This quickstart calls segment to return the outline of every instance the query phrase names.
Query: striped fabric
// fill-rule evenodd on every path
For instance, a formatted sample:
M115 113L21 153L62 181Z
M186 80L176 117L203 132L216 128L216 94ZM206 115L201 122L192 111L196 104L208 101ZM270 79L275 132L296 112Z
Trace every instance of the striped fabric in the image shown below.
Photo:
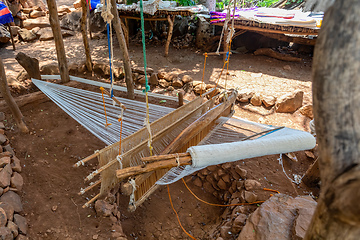
M0 1L0 24L4 24L9 23L14 21L14 20L11 13L7 7L4 3Z

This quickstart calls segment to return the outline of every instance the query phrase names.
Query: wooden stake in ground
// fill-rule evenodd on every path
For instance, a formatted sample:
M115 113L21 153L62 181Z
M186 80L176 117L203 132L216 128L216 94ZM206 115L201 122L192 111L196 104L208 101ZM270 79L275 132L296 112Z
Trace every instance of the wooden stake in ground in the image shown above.
M7 81L4 67L2 59L0 57L0 91L7 104L10 109L19 128L23 133L28 133L29 131L26 125L23 120L23 116L15 102L10 92Z
M15 58L20 65L24 68L29 75L30 78L41 79L41 76L39 66L39 61L35 58L33 58L29 56L22 52L19 52L16 56Z
M169 14L167 17L167 18L169 25L168 34L166 43L165 48L165 57L167 57L169 52L169 47L171 40L173 32L173 28L174 24L175 16L172 16L172 18Z
M49 18L50 24L52 29L55 42L56 49L59 68L61 79L63 83L69 82L70 80L67 61L65 53L64 45L62 36L61 31L58 15L56 1L54 0L47 0L48 7L49 13Z
M319 152L319 162L321 182L321 192L317 207L307 233L304 239L339 239L343 240L354 239L359 239L360 233L360 206L359 202L360 196L360 137L360 57L360 0L337 0L331 8L326 12L315 49L313 63L313 91L314 115Z
M85 51L86 59L86 67L88 71L92 72L92 62L91 58L89 42L87 34L87 15L88 7L86 1L87 0L81 0L82 11L81 24L81 32L82 34Z
M111 6L112 4L111 12L114 16L113 21L114 28L116 32L116 34L119 44L121 50L123 55L124 68L125 72L125 80L127 88L127 95L129 99L133 99L135 98L134 91L134 86L132 76L131 64L130 63L129 55L125 39L124 34L121 27L119 15L116 6L116 2L115 0L111 0Z

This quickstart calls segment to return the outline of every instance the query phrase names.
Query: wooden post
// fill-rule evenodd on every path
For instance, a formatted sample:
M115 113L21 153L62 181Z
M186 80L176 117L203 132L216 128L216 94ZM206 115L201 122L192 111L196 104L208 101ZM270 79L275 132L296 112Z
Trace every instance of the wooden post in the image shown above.
M360 48L359 44L360 40L360 1L356 0L341 1L337 0L331 8L326 12L315 49L313 63L313 92L314 114L319 152L319 162L321 182L321 192L317 207L307 233L304 239L359 239L360 233L360 147L359 143L360 135L360 96L360 60L359 56Z
M61 31L58 15L56 1L54 0L47 0L48 7L49 13L49 18L50 24L52 29L55 42L56 49L59 68L61 79L63 83L69 82L70 80L67 61L65 53L64 45L62 36Z
M86 59L86 68L91 72L93 71L92 64L90 49L89 42L87 34L87 23L86 25L87 19L87 12L88 8L87 5L86 0L81 0L82 11L81 22L81 32L82 34L85 51Z
M178 106L180 107L184 104L183 101L184 94L183 91L179 91L178 94L178 104L179 102Z
M118 12L116 6L116 2L115 0L111 0L111 6L112 4L111 12L114 16L113 23L116 34L123 56L124 67L125 73L125 80L127 87L127 96L130 100L135 98L134 91L134 86L132 76L131 64L130 63L129 55L124 35L122 29Z
M12 33L11 27L10 23L7 23L7 24L11 38L11 40L14 52L16 50L15 45L14 39Z
M167 18L169 25L168 34L166 43L165 48L165 57L167 57L169 52L169 47L171 40L173 32L173 28L174 24L175 16L170 17L170 15L168 15Z
M0 91L7 104L10 109L19 128L23 133L28 133L29 131L26 125L23 120L23 116L20 110L15 101L11 95L8 85L7 81L4 67L2 59L0 57Z
M33 58L29 56L22 52L19 52L16 56L15 58L20 65L24 68L29 75L30 78L41 79L41 76L39 66L39 61L35 58Z

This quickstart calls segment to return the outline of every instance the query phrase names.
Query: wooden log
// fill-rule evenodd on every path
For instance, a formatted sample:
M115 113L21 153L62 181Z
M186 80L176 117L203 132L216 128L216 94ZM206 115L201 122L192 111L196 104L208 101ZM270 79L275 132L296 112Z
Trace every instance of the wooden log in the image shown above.
M191 165L191 156L186 156L184 157L178 157L180 158L174 157L170 159L169 159L157 161L143 165L139 165L134 167L130 167L122 169L117 170L117 178L121 180L127 178L131 176L135 176L141 174L151 172L155 170L167 168L177 167L178 166Z
M203 55L207 54L209 56L218 56L223 54L227 54L228 53L224 51L222 52L216 53L218 52L204 53ZM232 54L230 51L229 54Z
M301 58L294 57L283 54L276 52L270 48L262 48L257 50L253 53L256 55L263 55L267 56L284 61L297 62L301 62Z
M62 35L58 16L56 1L54 0L47 0L48 7L49 13L49 19L53 34L55 42L57 56L59 68L61 79L63 83L69 82L70 80L67 61L65 51Z
M172 16L172 17L169 15L168 14L167 18L169 25L167 40L165 46L165 57L167 57L169 52L169 48L173 32L173 28L174 24L175 16Z
M26 125L23 120L23 116L13 97L11 95L8 85L7 81L4 67L2 59L0 57L0 91L6 103L10 109L19 128L23 133L28 133L29 131Z
M88 38L87 33L87 18L88 6L86 2L86 0L81 0L82 11L81 22L81 31L84 45L86 60L86 67L88 71L92 72L93 70L92 62L91 58L90 47Z
M129 33L128 28L123 22L120 17L120 21L123 32L125 37L127 49L129 46Z
M184 95L182 91L179 91L178 94L178 106L180 107L184 104L184 100L183 102L184 98L183 100Z
M343 240L354 239L359 239L360 233L360 153L359 149L360 129L360 103L359 92L360 60L359 56L360 48L359 44L360 40L360 0L350 0L346 1L336 0L325 14L314 54L312 79L313 83L313 97L314 115L319 153L319 162L321 182L321 192L315 212L304 239L339 239Z
M140 159L144 162L154 162L163 160L174 159L178 157L186 157L190 156L190 153L176 153L174 154L158 155L147 157L146 157Z
M129 55L123 31L120 22L119 14L118 14L116 2L115 0L111 0L111 6L112 4L111 13L112 13L114 17L113 22L114 27L121 51L122 51L124 65L125 75L125 80L127 88L127 96L130 100L135 98L134 91L134 86L132 77L132 73Z
M282 34L269 33L263 32L258 32L261 34L267 37L279 40L280 41L297 43L298 44L308 45L313 46L316 44L317 38L312 39L301 37L293 37Z
M74 167L78 167L95 158L99 156L100 154L97 150L95 153L79 161L72 166Z
M41 79L41 76L39 66L39 61L35 58L33 58L29 56L22 52L19 52L16 56L15 58L20 65L24 68L29 75L30 78Z

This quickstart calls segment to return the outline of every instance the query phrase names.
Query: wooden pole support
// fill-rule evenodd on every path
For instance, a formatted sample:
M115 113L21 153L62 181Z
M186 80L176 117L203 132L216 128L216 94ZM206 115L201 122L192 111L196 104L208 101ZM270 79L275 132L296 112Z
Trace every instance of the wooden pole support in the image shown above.
M86 67L88 70L88 71L92 72L93 68L92 67L92 63L90 51L90 47L88 38L87 33L87 13L88 9L87 5L86 0L81 0L82 11L81 22L81 32L83 39L84 46L86 58Z
M178 156L179 158L191 156L190 153L174 153L176 154L171 154L159 155L147 157L142 158L140 159L144 162L149 162L147 163L154 162L164 160L172 159L176 159Z
M78 193L78 195L82 195L86 192L94 188L100 184L101 184L101 180L99 180L97 181L91 185L82 190Z
M65 51L64 44L61 31L58 15L56 1L54 0L47 0L48 7L49 13L49 18L50 24L52 29L55 42L56 49L59 68L61 79L63 83L69 82L70 80L67 61Z
M0 91L2 95L10 109L19 128L23 133L28 133L29 131L26 125L23 120L23 116L13 97L11 95L8 85L7 81L4 67L2 59L0 57Z
M179 107L183 106L184 102L183 101L184 96L183 92L179 91L181 92L178 92L178 105Z
M227 54L228 53L224 51L222 52L217 53L217 52L206 53L202 54L205 56L207 54L209 56L218 56L223 54ZM230 51L229 54L232 54Z
M15 44L12 32L11 28L10 23L7 23L7 24L11 38L11 40L14 52L16 50L15 45Z
M79 161L72 166L74 167L78 167L91 160L100 155L100 153L99 152L95 152L95 153Z
M16 56L15 58L20 65L24 68L29 75L30 78L39 79L39 80L41 79L41 75L39 67L39 63L38 59L34 58L31 57L22 52L19 52Z
M175 16L172 16L172 18L169 14L167 17L167 18L169 25L168 34L166 43L165 48L165 57L167 57L169 52L169 47L171 40L173 32L173 28L174 24Z
M82 208L90 207L89 206L90 204L94 202L100 197L100 193L98 194L90 200L83 205Z

